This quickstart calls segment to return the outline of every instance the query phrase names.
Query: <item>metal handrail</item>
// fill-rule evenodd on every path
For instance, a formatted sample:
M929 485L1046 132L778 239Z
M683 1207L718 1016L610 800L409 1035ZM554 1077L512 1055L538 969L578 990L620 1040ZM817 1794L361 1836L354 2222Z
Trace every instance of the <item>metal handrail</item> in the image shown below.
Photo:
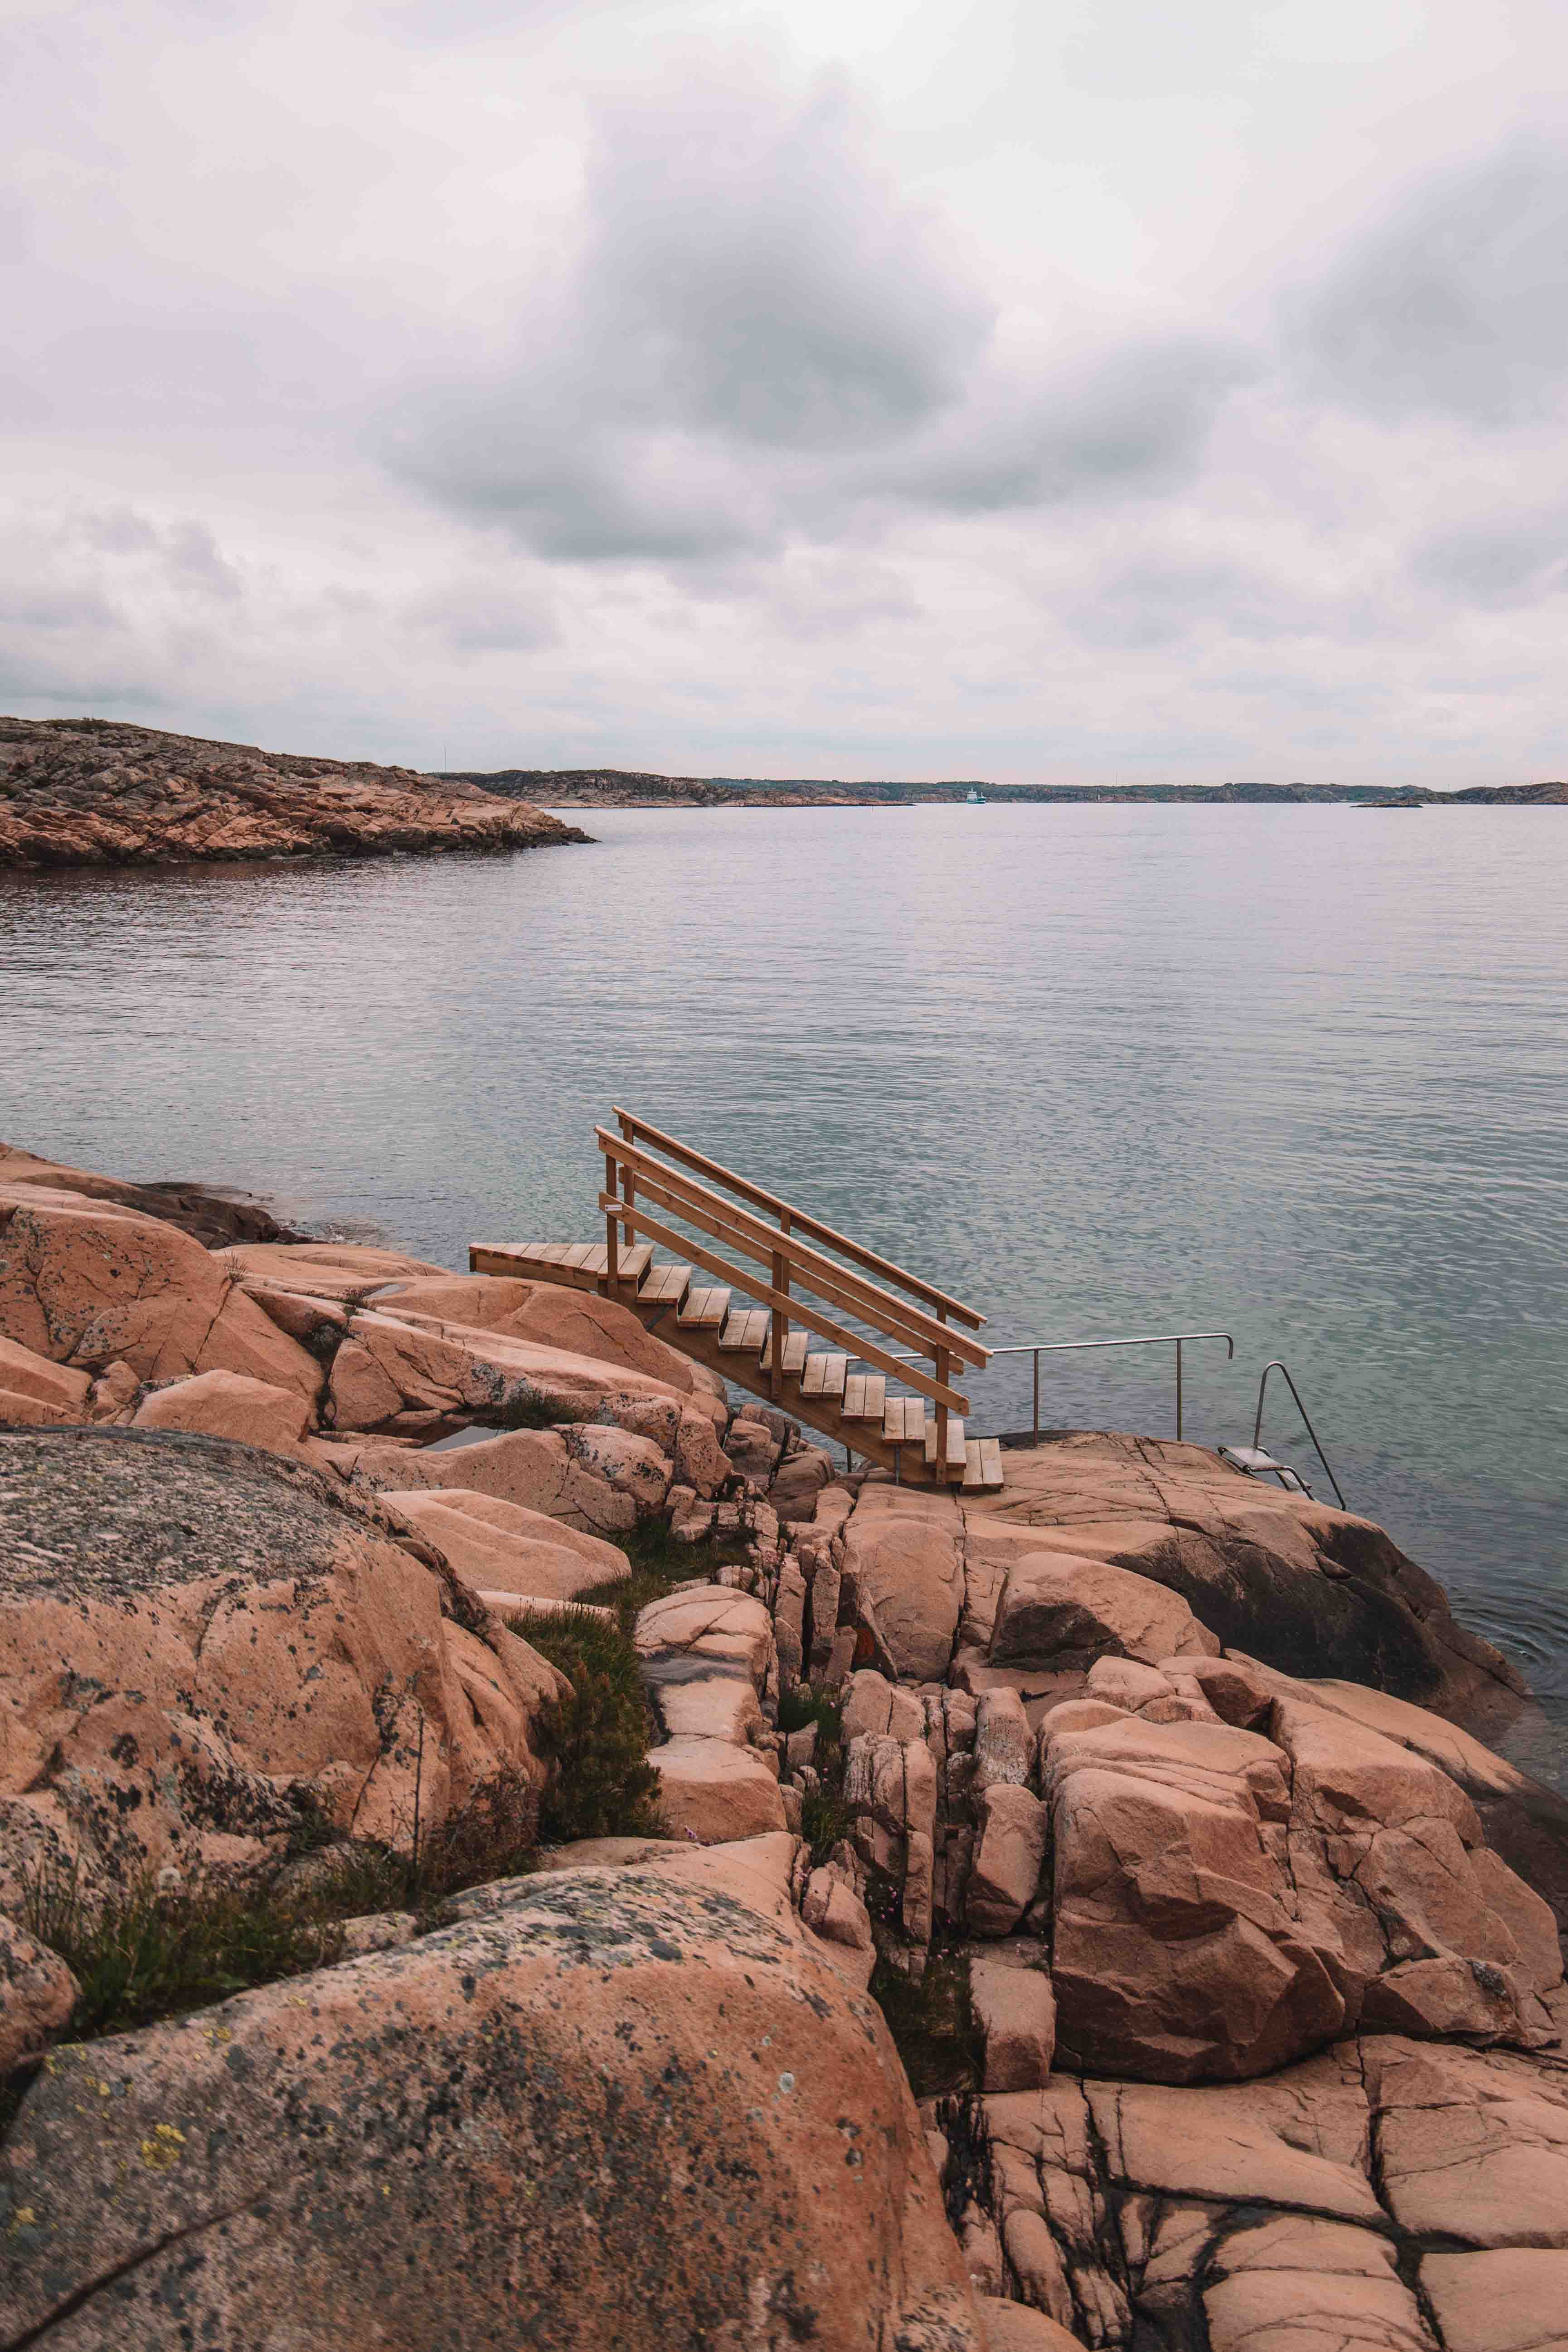
M1321 1464L1330 1479L1342 1511L1349 1508L1336 1476L1314 1429L1288 1367L1282 1360L1271 1360L1265 1367L1260 1378L1253 1444L1255 1452L1260 1450L1260 1434L1267 1381L1270 1372L1278 1370L1283 1374Z
M990 1351L993 1357L1026 1353L1033 1356L1033 1443L1038 1444L1040 1433L1039 1401L1039 1358L1043 1353L1170 1344L1175 1347L1176 1404L1176 1439L1183 1440L1184 1370L1182 1350L1184 1344L1213 1339L1225 1339L1227 1349L1227 1361L1234 1359L1234 1338L1227 1332L1218 1330L1192 1333L1149 1335L1073 1342L1026 1343L994 1347Z

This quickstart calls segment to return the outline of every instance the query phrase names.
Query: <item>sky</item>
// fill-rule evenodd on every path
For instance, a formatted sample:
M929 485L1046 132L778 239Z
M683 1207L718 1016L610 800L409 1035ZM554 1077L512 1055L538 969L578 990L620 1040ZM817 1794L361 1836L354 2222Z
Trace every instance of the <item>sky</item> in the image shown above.
M1568 776L1568 11L1553 0L149 0L64 7L0 0L0 709L23 717L106 716L288 750L442 768L615 766L696 774L1116 782L1496 783Z

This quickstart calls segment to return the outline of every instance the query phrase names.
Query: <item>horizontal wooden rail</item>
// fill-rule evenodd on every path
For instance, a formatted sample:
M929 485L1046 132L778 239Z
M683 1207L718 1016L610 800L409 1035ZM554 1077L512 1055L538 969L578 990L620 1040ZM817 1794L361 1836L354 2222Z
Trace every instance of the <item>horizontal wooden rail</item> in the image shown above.
M750 1270L738 1267L647 1214L636 1203L605 1192L599 1198L599 1211L632 1235L663 1243L759 1302L789 1318L791 1321L847 1349L857 1360L868 1362L935 1402L964 1415L971 1410L967 1396L806 1304L795 1294L776 1290L770 1281L760 1281Z
M632 1145L618 1141L608 1130L599 1129L595 1137L605 1158L630 1171L637 1190L658 1199L660 1205L766 1263L781 1256L809 1293L827 1298L881 1328L887 1335L912 1341L921 1353L932 1354L939 1349L980 1370L989 1362L989 1351L980 1343L891 1295L795 1238L756 1219Z
M752 1182L615 1105L612 1112L620 1123L624 1141L634 1145L638 1136L701 1173L715 1180L757 1208L789 1219L791 1226L852 1257L858 1265L890 1280L972 1328L984 1328L986 1318L884 1257L867 1249L789 1202Z

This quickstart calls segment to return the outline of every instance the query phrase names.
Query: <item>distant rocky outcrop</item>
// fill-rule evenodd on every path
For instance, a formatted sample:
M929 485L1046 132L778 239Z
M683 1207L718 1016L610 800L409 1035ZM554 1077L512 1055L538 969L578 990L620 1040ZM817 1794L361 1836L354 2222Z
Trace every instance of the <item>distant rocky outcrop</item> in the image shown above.
M1568 783L1557 782L1444 792L1412 784L1391 793L1384 787L1238 780L1214 785L1089 785L997 784L985 780L854 781L812 779L699 778L624 771L506 769L493 772L458 772L447 779L502 795L525 795L552 808L715 806L754 809L963 803L974 792L995 803L1044 804L1112 803L1221 805L1335 804L1390 807L1466 804L1568 805Z
M460 850L503 850L585 840L587 836L525 801L502 801L465 782L437 779L407 769L268 752L259 749L94 719L35 721L0 717L0 867L42 868Z

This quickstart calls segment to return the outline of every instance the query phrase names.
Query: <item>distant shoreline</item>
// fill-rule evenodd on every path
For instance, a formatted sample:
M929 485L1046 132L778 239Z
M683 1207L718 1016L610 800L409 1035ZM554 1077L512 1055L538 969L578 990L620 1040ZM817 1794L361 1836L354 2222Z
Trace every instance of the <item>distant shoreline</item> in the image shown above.
M437 782L466 785L506 798L524 798L551 811L598 809L871 807L965 804L970 792L981 793L989 805L1173 804L1193 805L1342 805L1385 809L1455 805L1568 805L1568 782L1555 782L1439 792L1415 784L1391 787L1229 782L1214 786L1039 786L994 784L980 779L934 783L795 780L777 782L759 779L668 777L634 771L505 771L446 772Z

